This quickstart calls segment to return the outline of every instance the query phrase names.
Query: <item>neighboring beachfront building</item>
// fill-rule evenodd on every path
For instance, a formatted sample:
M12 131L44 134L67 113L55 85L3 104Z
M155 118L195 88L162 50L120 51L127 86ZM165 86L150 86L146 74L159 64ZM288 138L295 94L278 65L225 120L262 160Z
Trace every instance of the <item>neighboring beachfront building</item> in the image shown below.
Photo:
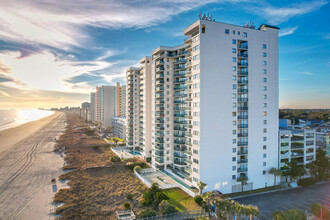
M152 163L153 167L164 169L189 185L197 187L199 182L203 180L207 185L207 190L218 190L224 193L237 192L241 190L241 183L237 181L238 177L248 177L248 181L243 190L250 190L272 185L274 180L272 175L268 173L269 169L278 165L278 27L262 25L257 29L251 26L239 26L206 20L198 20L183 31L186 36L185 44L174 47L160 47L152 52L152 117Z
M126 87L127 86L124 85L120 86L120 100L119 105L120 107L119 106L120 110L120 117L122 117L126 118Z
M118 137L122 139L126 140L126 120L125 118L117 117L113 117L112 120L113 129L114 137Z
M140 112L140 91L139 93L140 87L140 68L135 67L131 67L126 70L126 82L127 86L126 93L126 118L127 122L126 124L127 130L126 134L127 146L137 151L140 151L139 142L140 120L139 122Z
M279 161L278 168L285 166L285 162L289 162L293 160L297 162L298 165L304 166L316 159L316 134L315 129L291 129L287 130L279 130L279 148L278 146Z
M103 128L113 127L112 126L112 117L115 117L115 91L116 87L114 86L100 86L102 87L97 87L98 94L100 91L100 106L99 104L100 112L100 120Z
M142 157L146 158L151 157L151 150L152 128L152 110L151 106L152 100L152 72L151 74L152 61L151 57L145 57L140 60L140 87L139 91L140 95L140 118L139 145L141 152Z
M96 123L97 119L96 121L97 116L96 118L97 106L97 100L96 93L94 92L92 92L90 96L91 100L90 110L91 120L94 123Z
M81 110L80 114L81 112L80 116L84 118L86 121L90 121L91 119L90 111L91 103L85 102L81 104Z

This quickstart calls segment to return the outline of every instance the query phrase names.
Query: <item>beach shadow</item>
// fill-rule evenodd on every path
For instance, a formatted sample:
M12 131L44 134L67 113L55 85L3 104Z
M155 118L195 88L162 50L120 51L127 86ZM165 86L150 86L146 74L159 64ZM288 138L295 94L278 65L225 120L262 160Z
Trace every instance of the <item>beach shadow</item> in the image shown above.
M53 193L56 193L58 189L56 184L54 184L52 185L53 191Z

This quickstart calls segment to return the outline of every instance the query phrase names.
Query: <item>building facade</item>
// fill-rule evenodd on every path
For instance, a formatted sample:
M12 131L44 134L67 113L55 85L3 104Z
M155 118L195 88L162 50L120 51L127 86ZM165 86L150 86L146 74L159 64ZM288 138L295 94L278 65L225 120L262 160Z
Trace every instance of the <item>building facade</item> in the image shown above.
M121 87L120 85L120 100L119 105L120 107L119 106L120 110L120 117L122 117L126 118L126 85L122 85Z
M81 117L82 117L87 121L91 121L91 113L90 111L91 103L85 102L81 104Z
M314 129L292 129L288 130L280 130L279 133L279 153L278 151L279 157L279 168L285 167L285 162L289 162L295 160L298 165L306 165L316 159L316 134Z
M97 121L97 115L96 117L97 111L97 96L95 92L92 92L90 96L91 100L90 111L91 117L91 121L94 123L98 122Z
M224 193L228 193L240 191L241 186L237 178L243 176L248 178L248 183L244 190L261 188L273 184L273 176L267 173L269 169L278 165L278 28L262 24L258 29L251 27L244 27L206 20L198 20L183 31L187 37L183 45L172 47L158 47L152 54L152 165L170 172L188 185L197 187L199 182L203 180L207 185L207 190L218 190Z
M126 132L126 136L127 146L132 149L136 151L141 151L139 144L140 124L139 116L140 118L140 68L135 67L131 67L126 70L126 81L127 85L126 94L126 127L127 131Z
M126 119L121 117L114 117L113 116L112 121L114 136L117 137L118 137L124 140L126 140Z

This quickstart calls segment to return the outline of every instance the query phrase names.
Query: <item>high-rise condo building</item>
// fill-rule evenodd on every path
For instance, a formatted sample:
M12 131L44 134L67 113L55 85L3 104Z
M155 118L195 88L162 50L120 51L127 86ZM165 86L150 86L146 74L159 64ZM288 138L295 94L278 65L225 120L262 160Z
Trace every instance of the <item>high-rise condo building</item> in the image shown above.
M131 67L126 70L126 81L127 85L126 90L126 121L127 119L126 127L127 131L126 132L126 136L127 146L133 150L140 151L139 142L140 119L139 121L140 113L140 68L135 67Z
M141 66L140 67L140 91L139 89L140 95L140 129L139 133L140 137L139 139L140 143L140 147L141 153L144 158L151 157L151 147L152 129L151 124L152 126L152 114L151 116L152 111L151 107L152 97L152 92L151 63L152 62L151 57L144 57L140 62Z
M278 167L278 27L262 25L257 29L251 26L238 26L212 21L200 19L184 30L186 37L184 44L176 47L158 47L152 54L152 162L153 166L169 172L189 185L197 187L199 182L203 180L207 185L207 190L218 190L224 193L238 192L242 189L238 177L248 177L247 185L244 186L244 190L256 189L272 185L274 181L273 176L267 172L273 167ZM138 76L133 77L134 74L127 74L127 84L133 86L128 89L127 95L134 94ZM132 96L127 96L129 104L139 100ZM132 127L130 131L135 131L136 127Z
M96 113L97 115L97 96L95 92L92 92L90 98L91 96L91 107L90 105L91 109L90 108L91 116L91 120L94 124L97 120L95 119L97 118Z
M122 85L121 87L120 85L120 100L119 104L120 108L120 115L118 116L122 117L126 117L126 85Z

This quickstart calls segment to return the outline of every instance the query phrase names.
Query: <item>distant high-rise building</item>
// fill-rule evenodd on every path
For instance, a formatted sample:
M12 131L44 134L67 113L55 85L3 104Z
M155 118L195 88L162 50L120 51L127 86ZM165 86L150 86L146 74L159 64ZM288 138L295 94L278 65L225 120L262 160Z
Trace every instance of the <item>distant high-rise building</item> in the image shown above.
M81 104L81 115L85 120L90 121L91 119L90 110L91 104L87 102L85 102Z
M90 113L91 111L91 121L94 123L98 122L97 121L97 96L95 92L92 92L90 98L91 96L91 108Z

